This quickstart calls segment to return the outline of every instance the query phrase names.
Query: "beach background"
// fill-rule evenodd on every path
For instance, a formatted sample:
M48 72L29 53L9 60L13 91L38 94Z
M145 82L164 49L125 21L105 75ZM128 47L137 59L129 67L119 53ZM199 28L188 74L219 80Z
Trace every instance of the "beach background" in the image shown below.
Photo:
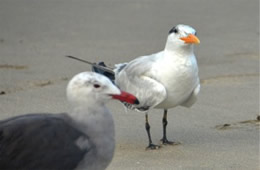
M246 0L194 0L190 1L166 0L72 0L0 0L0 119L27 113L56 113L69 111L69 107L66 100L65 89L68 82L73 75L85 71L90 71L91 67L83 63L63 57L71 55L94 62L103 61L112 66L117 63L129 61L139 56L151 54L163 50L169 29L178 24L186 24L195 28L202 43L195 46L195 53L198 60L201 82L201 91L197 103L190 109L179 107L169 110L168 119L168 139L182 143L176 146L162 146L161 150L149 151L144 151L148 141L144 126L144 114L132 111L125 111L124 107L118 102L110 102L108 106L113 113L116 127L116 148L113 160L108 168L109 170L122 169L145 169L208 170L230 169L241 170L259 170L259 122L256 118L259 114L259 0ZM157 145L162 136L162 110L152 110L149 114L152 138Z

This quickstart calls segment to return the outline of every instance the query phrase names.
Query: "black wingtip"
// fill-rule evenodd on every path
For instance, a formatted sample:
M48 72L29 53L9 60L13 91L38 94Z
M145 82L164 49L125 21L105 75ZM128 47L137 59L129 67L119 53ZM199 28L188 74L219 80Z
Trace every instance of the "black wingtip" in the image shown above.
M139 100L137 98L134 102L134 104L138 105L139 104L140 104Z
M115 77L114 73L108 72L109 71L102 69L107 67L103 61L100 62L99 61L97 65L100 66L104 67L102 68L98 67L95 65L92 66L92 71L103 75L107 77L114 83Z
M92 71L95 72L102 74L106 73L105 72L105 70L104 70L99 67L96 66L99 66L106 67L105 63L102 61L100 62L96 63L98 64L94 63L96 65L92 65Z

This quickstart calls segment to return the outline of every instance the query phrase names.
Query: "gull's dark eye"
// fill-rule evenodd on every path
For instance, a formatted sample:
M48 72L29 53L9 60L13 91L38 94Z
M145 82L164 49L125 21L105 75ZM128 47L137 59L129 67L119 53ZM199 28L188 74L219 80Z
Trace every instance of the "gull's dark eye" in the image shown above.
M194 35L197 36L197 32L196 31Z
M169 32L169 34L174 33L178 33L178 29L175 27L173 27Z
M100 88L100 85L98 84L94 84L93 87L96 88Z

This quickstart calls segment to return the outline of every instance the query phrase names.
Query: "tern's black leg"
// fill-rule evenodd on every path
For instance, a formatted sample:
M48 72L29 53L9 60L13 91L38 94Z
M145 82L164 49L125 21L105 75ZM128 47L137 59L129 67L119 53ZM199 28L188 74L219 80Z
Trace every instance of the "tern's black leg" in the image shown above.
M162 121L163 127L163 138L161 140L162 144L168 145L167 144L171 145L176 144L180 144L175 142L169 141L168 140L166 134L166 128L168 123L167 118L167 109L165 109L164 112Z
M157 149L161 146L155 145L153 144L151 139L150 130L150 126L148 120L148 113L146 113L145 116L145 128L147 132L149 143L147 147L145 148L148 149L152 149L150 150Z

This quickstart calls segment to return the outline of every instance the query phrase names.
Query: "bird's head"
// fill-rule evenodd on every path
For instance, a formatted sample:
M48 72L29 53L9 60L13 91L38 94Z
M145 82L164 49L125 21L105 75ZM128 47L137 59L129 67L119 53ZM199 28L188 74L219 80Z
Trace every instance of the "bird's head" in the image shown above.
M70 102L75 105L85 105L99 103L104 103L111 99L115 99L118 100L132 104L138 104L139 102L137 98L131 94L120 90L106 77L100 74L99 74L92 72L83 72L74 76L69 83L67 87L67 97Z
M180 24L172 28L169 32L167 43L171 47L183 47L190 46L194 44L199 44L200 42L200 41L196 35L196 30L193 28L187 25L184 25Z

